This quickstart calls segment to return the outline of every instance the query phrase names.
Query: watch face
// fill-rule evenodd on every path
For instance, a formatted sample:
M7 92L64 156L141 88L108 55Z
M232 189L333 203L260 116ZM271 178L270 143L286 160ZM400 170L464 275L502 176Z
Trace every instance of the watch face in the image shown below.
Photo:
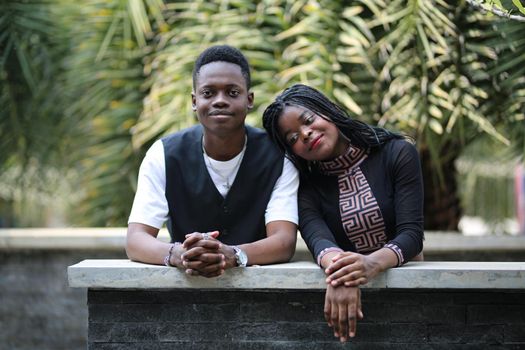
M240 251L240 255L239 257L240 263L239 265L243 267L245 267L247 264L247 256L245 252L241 250Z
M234 247L237 264L240 267L245 267L247 264L247 257L246 253L239 248L235 246Z

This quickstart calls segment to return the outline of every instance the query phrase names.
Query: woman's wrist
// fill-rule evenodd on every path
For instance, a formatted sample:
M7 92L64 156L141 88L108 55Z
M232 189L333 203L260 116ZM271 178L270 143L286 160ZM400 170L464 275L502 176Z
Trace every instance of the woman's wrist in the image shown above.
M343 250L337 247L329 247L331 248L326 248L322 250L319 254L317 258L317 261L318 265L325 269L332 263L332 258L339 254L339 253L343 252Z
M325 270L331 265L332 261L332 259L340 253L339 251L330 251L323 255L324 256L320 259L320 263L319 265Z
M397 255L391 250L387 248L382 248L377 251L367 256L367 260L369 261L370 265L371 277L374 277L383 272L389 269L389 268L396 267L398 262Z

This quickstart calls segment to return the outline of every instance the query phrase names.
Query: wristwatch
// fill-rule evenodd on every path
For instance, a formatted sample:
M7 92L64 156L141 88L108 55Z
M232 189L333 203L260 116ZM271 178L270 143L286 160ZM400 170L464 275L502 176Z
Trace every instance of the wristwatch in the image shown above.
M238 247L236 246L232 246L235 252L236 262L237 262L237 266L242 267L246 267L248 262L248 258L245 252Z

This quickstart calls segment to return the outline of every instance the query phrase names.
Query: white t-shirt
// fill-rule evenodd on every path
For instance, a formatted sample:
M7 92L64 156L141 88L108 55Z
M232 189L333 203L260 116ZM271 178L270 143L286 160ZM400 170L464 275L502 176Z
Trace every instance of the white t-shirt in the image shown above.
M168 205L165 193L166 180L164 148L161 140L157 140L147 152L139 170L137 189L128 223L142 223L160 229L168 219ZM289 160L285 159L281 176L277 180L265 212L265 223L282 220L298 224L297 194L299 183L299 177L297 169ZM232 183L237 173L239 157L243 157L243 152L229 161L222 162L209 158L205 163L209 173L219 192L224 196L228 193L225 186L226 181L215 172L216 170L229 176ZM213 169L209 166L211 161Z

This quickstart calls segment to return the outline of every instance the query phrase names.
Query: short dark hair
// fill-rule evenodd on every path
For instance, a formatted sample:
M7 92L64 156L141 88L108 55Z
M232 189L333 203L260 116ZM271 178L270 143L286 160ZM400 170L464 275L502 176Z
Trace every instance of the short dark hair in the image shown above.
M250 66L245 56L241 52L241 51L233 47L226 45L216 45L204 50L198 57L195 63L192 76L193 80L193 88L195 89L196 80L202 66L214 62L228 62L239 66L246 83L247 89L249 90L251 85Z

